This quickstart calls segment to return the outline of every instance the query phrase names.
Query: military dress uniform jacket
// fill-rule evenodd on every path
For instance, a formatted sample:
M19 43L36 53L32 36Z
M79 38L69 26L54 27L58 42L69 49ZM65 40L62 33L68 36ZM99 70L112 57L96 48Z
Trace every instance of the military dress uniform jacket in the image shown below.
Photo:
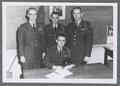
M31 26L29 22L28 22L24 24L23 24L18 28L17 33L17 42L18 58L20 62L20 56L25 56L26 62L24 65L24 69L28 69L39 68L41 65L42 57L42 53L44 48L43 47L43 37L41 33L41 28L37 28L34 30L32 26Z
M59 66L57 65L61 66L65 66L71 64L72 62L70 59L70 53L68 48L64 47L61 53L61 56L60 53L58 51L57 46L52 47L48 48L46 53L44 62L46 66L47 67L51 69L53 65L55 66Z
M44 29L44 33L45 45L45 50L48 48L56 45L56 43L55 39L57 34L60 33L65 33L65 26L61 24L58 24L57 28L53 28L53 25L51 24L47 24L49 25L45 25Z
M93 31L90 25L87 21L82 20L80 24L77 26L76 27L75 22L73 22L69 24L68 23L67 30L66 32L68 33L67 36L67 45L70 49L70 52L72 60L74 63L75 64L77 65L84 64L84 57L86 56L90 57L92 48L93 38Z

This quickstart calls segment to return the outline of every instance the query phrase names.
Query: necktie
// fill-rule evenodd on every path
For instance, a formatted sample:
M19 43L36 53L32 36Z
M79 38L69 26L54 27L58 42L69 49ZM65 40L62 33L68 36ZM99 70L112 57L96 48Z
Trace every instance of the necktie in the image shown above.
M36 28L34 23L33 26L34 31Z
M61 48L59 53L60 55L61 57L62 52Z
M57 30L57 28L58 27L54 26L54 29Z
M75 24L76 28L78 25L76 22Z

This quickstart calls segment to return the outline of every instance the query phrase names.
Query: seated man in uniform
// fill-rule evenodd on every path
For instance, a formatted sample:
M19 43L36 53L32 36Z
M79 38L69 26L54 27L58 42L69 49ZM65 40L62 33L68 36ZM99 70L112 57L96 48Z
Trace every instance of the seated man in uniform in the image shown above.
M60 33L61 34L57 34L56 39L56 41L57 45L53 47L48 48L46 53L44 62L46 67L50 68L51 69L60 69L64 67L64 68L68 70L69 69L75 66L73 65L75 64L70 64L73 62L70 60L70 56L69 49L64 46L66 42L66 36L65 35Z

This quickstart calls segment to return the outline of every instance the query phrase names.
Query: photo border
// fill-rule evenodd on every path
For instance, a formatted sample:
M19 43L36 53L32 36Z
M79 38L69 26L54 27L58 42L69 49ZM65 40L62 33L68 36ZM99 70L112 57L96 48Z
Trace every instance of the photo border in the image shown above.
M94 84L98 83L107 84L116 84L117 82L117 29L118 31L117 25L118 27L117 23L118 15L117 16L118 12L117 14L118 8L118 4L116 3L73 3L65 2L67 3L63 2L65 3L60 2L39 2L41 3L37 2L37 3L35 2L2 2L2 16L3 14L2 20L3 24L2 22L2 40L3 38L2 42L3 46L2 47L2 72L3 83L24 83L22 82L29 83L92 83L92 85L94 80ZM60 5L63 4L67 6L75 6L73 5L78 6L112 6L113 8L113 28L116 28L114 29L113 30L113 35L114 33L113 40L114 40L113 43L113 51L114 49L113 56L114 56L113 65L114 66L113 69L113 79L85 79L81 80L75 79L64 79L57 81L59 82L53 82L58 80L54 79L56 80L51 79L53 80L39 79L40 80L36 79L24 79L20 80L22 79L16 80L18 79L14 80L7 79L4 77L5 73L4 69L5 63L5 59L3 57L7 56L5 55L7 47L6 49L6 17L5 12L6 14L6 7L4 6L18 6L18 5L19 4L19 6L24 6L24 5L31 6L39 6L41 5L48 6L48 3L51 5L55 5L53 4L56 3L56 5ZM15 3L19 3L17 4Z

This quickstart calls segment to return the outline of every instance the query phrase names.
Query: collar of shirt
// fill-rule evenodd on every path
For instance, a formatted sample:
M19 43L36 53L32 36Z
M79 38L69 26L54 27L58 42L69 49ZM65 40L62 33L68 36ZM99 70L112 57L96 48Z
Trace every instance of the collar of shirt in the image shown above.
M30 24L33 28L33 23L34 25L34 27L36 27L36 23L34 23L31 21L29 21Z
M76 25L79 26L82 20L80 20L74 23L78 24Z
M58 24L54 25L56 24L53 24L53 28L57 27L55 28L57 28Z
M59 51L60 53L60 49L62 52L63 49L57 46L58 53Z

